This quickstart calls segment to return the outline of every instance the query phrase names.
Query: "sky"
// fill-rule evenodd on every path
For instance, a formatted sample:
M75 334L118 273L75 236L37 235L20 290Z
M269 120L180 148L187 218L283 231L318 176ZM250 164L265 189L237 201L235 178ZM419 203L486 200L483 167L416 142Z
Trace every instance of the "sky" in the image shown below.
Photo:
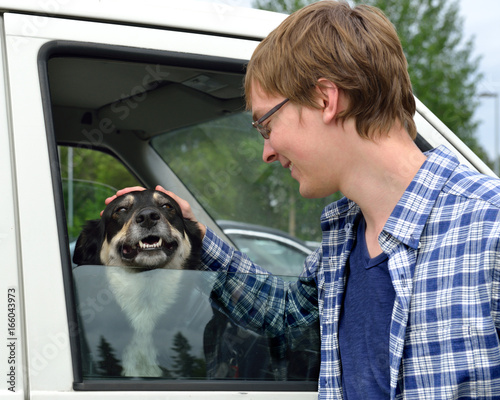
M475 55L481 55L480 70L484 76L478 87L478 93L485 92L495 93L500 97L500 1L496 0L459 0L461 14L464 20L464 36L469 37L474 36ZM495 154L495 114L500 113L499 109L495 107L495 98L481 98L479 100L479 105L475 114L475 118L479 123L477 137L482 145L493 160ZM500 131L496 133L500 135Z
M478 86L478 93L492 93L499 96L499 100L495 105L495 99L491 97L478 97L478 106L473 119L478 122L478 128L476 134L479 142L493 160L496 154L500 154L500 149L495 150L495 134L500 135L500 126L496 129L495 124L496 113L500 113L500 109L494 106L500 104L500 0L451 0L459 3L461 17L463 18L464 38L474 37L474 56L481 56L479 71L484 75ZM217 0L217 2L232 6L251 7L253 0ZM498 140L500 148L500 136Z

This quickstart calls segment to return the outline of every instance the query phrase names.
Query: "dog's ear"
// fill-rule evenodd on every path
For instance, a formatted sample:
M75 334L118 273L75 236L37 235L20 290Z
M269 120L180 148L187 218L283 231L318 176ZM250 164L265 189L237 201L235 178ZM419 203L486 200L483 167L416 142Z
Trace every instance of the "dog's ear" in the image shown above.
M200 269L201 261L201 255L202 241L201 232L199 228L197 223L187 219L183 219L183 223L185 231L187 234L191 243L191 249L189 257L185 261L182 266L182 269L191 270L195 270Z
M197 246L201 248L202 239L201 235L202 235L201 231L199 228L197 223L193 221L187 219L183 219L184 225L187 232L190 237L192 242L194 242Z
M100 253L105 233L104 228L104 224L102 220L91 220L87 222L79 236L76 244L73 258L73 262L78 265L102 265L100 258Z

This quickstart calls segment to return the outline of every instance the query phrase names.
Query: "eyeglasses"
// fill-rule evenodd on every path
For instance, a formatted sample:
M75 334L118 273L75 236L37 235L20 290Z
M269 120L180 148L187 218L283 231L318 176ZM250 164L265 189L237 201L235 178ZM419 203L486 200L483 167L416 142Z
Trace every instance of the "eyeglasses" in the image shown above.
M252 126L257 129L257 131L261 134L264 139L269 139L271 130L266 126L262 125L262 123L270 117L280 109L285 103L289 101L288 97L286 99L274 107L260 118L256 121L252 121Z

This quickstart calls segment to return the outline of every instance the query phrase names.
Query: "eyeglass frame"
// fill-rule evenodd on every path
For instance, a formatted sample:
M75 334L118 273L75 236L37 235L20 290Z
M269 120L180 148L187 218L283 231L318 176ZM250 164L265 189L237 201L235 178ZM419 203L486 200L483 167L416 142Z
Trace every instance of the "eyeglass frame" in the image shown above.
M267 126L262 125L263 122L269 118L285 105L289 100L287 97L286 99L281 102L275 106L256 121L252 121L252 126L261 134L264 139L269 139L271 131L270 130Z

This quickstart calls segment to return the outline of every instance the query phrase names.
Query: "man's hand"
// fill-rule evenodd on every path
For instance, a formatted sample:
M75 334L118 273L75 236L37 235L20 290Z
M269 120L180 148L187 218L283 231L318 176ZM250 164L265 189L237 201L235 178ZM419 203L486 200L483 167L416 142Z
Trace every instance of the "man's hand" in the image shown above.
M184 218L192 221L197 222L196 218L193 213L189 203L172 192L165 189L162 186L158 185L155 188L155 190L160 191L166 194L174 199L179 205L181 209Z
M193 213L189 203L172 192L165 189L161 186L157 185L154 190L160 191L166 194L174 199L179 205L181 209L182 213L184 219L187 219L197 223L203 238L206 233L206 228L203 224L199 223ZM137 186L133 187L130 187L119 190L115 195L110 197L105 200L106 206L118 197L133 191L139 191L146 190L144 187ZM101 213L102 216L102 210Z
M110 197L108 197L105 201L106 206L118 197L130 192L137 191L141 191L146 190L146 188L138 186L134 186L136 187L128 187L117 191L116 194Z

